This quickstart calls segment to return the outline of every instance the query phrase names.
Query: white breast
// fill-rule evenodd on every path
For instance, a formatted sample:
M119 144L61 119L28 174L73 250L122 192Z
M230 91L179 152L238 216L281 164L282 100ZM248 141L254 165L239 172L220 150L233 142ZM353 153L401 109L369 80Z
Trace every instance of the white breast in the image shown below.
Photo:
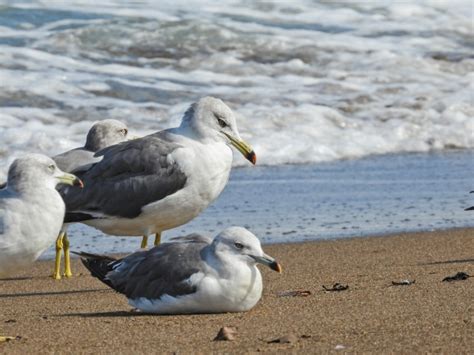
M20 268L24 267L33 262L50 246L53 244L61 228L65 210L64 203L55 189L51 191L46 191L42 194L33 198L25 199L13 198L8 201L4 201L4 206L3 215L4 223L3 232L0 236L0 273L5 275Z
M169 156L170 160L178 163L182 171L188 177L185 185L181 190L158 201L149 204L142 209L142 213L139 217L132 219L115 218L92 220L86 223L109 234L120 235L147 235L174 228L188 222L194 218L212 203L220 194L227 183L232 165L232 150L224 143L203 144L195 141L188 140L185 148L178 148Z

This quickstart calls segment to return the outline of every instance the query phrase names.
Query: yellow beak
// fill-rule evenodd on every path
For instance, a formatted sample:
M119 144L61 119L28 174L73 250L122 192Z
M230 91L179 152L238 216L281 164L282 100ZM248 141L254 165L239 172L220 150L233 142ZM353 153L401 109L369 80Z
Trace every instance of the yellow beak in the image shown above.
M244 141L242 140L238 140L225 132L222 132L229 140L232 146L233 146L248 160L253 164L255 165L256 163L256 155L252 147Z
M282 271L282 268L280 264L274 259L268 255L264 254L262 255L264 256L258 256L250 255L255 261L262 264L267 266L271 269L279 273L283 272Z
M72 174L66 173L64 173L64 174L58 177L58 179L60 182L60 183L73 186L78 186L82 188L84 187L83 183L79 178Z

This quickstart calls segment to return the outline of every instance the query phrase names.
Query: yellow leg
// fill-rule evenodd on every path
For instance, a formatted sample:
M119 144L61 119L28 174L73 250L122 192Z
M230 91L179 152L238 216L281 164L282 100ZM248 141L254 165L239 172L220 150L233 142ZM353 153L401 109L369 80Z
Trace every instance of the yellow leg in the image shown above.
M141 244L141 249L143 249L147 248L148 240L148 236L145 236L144 234Z
M64 261L65 267L64 276L70 278L74 274L72 274L70 258L70 244L67 233L65 233L64 236L63 240L64 248Z
M52 277L57 280L61 279L60 269L61 263L61 252L63 248L63 239L65 234L66 233L62 232L58 235L56 242L56 247L55 268Z
M157 233L155 234L155 238L154 245L156 246L160 244L161 242L161 233Z
M16 338L14 337L4 336L0 336L0 343L5 342L10 340L14 340Z

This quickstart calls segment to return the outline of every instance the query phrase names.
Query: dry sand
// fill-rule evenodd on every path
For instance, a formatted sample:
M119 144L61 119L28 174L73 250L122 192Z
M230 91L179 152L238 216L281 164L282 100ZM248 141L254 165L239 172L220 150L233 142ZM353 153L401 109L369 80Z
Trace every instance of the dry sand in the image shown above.
M473 309L474 278L447 283L440 280L461 270L474 276L474 230L453 230L381 237L338 240L298 244L285 244L266 246L265 251L280 261L284 269L282 275L263 268L264 294L258 305L250 312L233 314L171 316L138 315L131 312L125 297L115 293L89 275L76 258L73 266L78 275L74 278L55 281L45 276L52 270L52 262L38 262L30 269L10 279L0 280L0 334L18 336L18 339L0 345L0 353L12 354L39 353L159 353L164 352L193 353L280 352L290 353L363 352L379 353L383 352L412 353L440 352L445 353L472 353L474 348ZM212 341L222 326L231 326L237 329L236 341ZM279 297L278 293L289 290L307 290L312 293L306 297ZM346 291L329 292L322 290L322 285L332 286L336 282L350 285ZM391 286L391 282L403 279L417 280L415 284L408 286ZM295 336L291 343L281 344L268 342L286 335Z

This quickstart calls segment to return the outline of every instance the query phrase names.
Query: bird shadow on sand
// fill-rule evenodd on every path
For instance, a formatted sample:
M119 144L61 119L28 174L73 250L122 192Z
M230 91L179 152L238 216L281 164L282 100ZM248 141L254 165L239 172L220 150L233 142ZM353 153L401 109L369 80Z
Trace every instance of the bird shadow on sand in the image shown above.
M122 317L126 318L130 317L151 316L161 316L156 314L150 313L137 312L129 311L114 311L112 312L102 312L80 313L71 313L59 315L57 316L62 317L72 317L95 318L99 318L118 317Z
M29 280L33 279L35 277L29 276L24 276L22 277L16 277L4 278L0 278L0 282L16 281L20 281Z
M61 291L39 292L14 293L12 294L0 294L0 299L3 298L13 298L21 297L44 296L51 296L62 295L79 294L97 292L113 292L112 290L103 288L98 289L77 290Z
M451 264L470 263L474 263L474 258L470 258L466 259L457 259L442 261L429 262L423 263L419 263L419 265L434 265Z

